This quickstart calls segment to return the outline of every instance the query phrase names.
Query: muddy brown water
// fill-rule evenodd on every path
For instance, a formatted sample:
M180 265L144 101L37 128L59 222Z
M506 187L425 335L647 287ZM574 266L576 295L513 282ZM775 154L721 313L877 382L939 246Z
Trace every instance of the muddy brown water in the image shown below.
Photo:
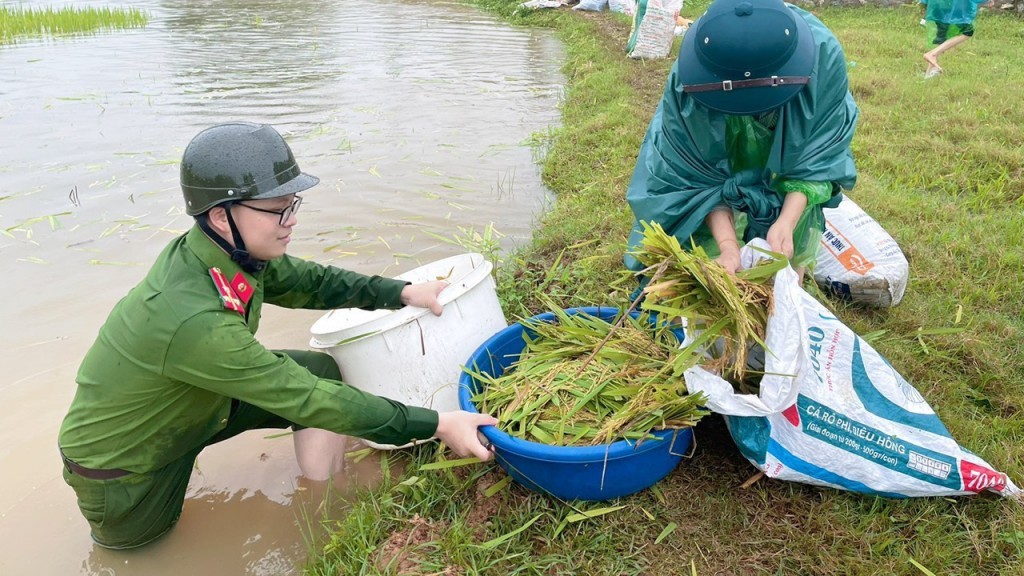
M191 136L209 124L238 119L272 123L287 136L302 168L323 182L306 194L290 253L363 272L393 275L465 250L439 240L494 224L506 250L525 240L550 197L541 183L530 136L545 133L558 122L563 48L549 31L513 28L471 7L439 0L223 0L140 0L130 4L148 12L152 21L143 29L69 38L25 40L0 50L0 350L0 574L299 574L306 555L306 525L342 515L351 491L380 481L380 460L372 457L350 466L329 486L300 478L289 440L258 430L206 450L199 458L180 523L167 537L141 550L115 553L93 546L70 489L61 481L55 434L73 394L77 366L113 304L144 275L151 261L167 243L190 227L177 186L178 159ZM259 338L269 347L304 348L319 312L289 312L267 307Z

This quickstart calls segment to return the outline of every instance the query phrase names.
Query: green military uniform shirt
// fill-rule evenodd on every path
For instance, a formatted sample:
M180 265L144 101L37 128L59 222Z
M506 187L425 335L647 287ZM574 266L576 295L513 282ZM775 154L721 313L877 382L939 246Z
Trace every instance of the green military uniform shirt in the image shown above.
M438 413L424 408L408 406L357 390L339 381L319 379L285 355L266 350L255 338L263 301L287 308L327 309L350 307L373 309L401 307L400 294L405 282L327 267L285 255L268 263L262 272L247 274L197 227L165 248L144 280L115 306L79 369L77 392L60 430L59 443L66 456L85 467L146 472L160 468L201 445L227 425L232 398L252 404L296 424L364 438L381 443L398 444L435 435ZM216 266L228 280L243 278L252 290L244 315L225 307L209 271Z

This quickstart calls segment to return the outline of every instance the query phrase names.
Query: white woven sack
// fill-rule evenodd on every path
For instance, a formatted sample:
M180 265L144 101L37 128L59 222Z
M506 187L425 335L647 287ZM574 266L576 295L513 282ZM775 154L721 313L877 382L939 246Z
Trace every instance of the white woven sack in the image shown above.
M776 274L774 286L774 309L767 323L764 373L758 395L736 393L728 381L697 366L684 373L688 392L706 394L708 409L724 415L732 436L743 455L769 477L889 497L967 495L989 490L1007 497L1021 498L1021 490L1006 476L956 442L924 398L884 358L799 286L796 273L788 266ZM751 262L749 245L742 250L745 263ZM751 243L768 247L760 238Z
M656 59L665 58L670 52L674 38L675 20L675 14L671 9L667 9L653 3L648 3L645 10L637 12L634 18L634 28L630 38L631 46L627 56L636 59Z
M870 216L847 196L835 209L824 209L826 224L818 249L813 276L819 286L845 299L871 307L891 307L897 305L903 297L909 277L909 267L908 262L896 241Z
M572 10L592 11L602 11L608 7L609 0L582 0L575 6L573 6Z
M623 13L631 16L635 13L636 7L636 0L608 0L609 11Z

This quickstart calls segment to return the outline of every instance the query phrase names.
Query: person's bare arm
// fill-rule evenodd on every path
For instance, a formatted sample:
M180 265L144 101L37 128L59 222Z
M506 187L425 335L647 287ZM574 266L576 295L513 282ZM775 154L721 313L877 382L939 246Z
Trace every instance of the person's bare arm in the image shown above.
M705 223L711 232L719 248L720 254L716 261L726 269L731 275L741 268L739 243L735 230L735 225L732 210L726 207L720 207L711 211L705 219Z

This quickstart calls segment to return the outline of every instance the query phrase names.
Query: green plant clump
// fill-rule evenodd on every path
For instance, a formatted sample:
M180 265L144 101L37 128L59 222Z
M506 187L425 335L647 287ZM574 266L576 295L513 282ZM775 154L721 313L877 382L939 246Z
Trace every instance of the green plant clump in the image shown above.
M667 326L656 326L646 313L636 317L621 315L611 322L581 312L574 314L556 308L556 322L529 321L525 323L532 335L525 331L526 347L519 359L502 375L497 377L469 371L484 387L473 399L482 411L498 415L500 428L515 437L561 446L605 444L618 439L641 440L648 437L651 430L688 428L696 424L707 412L702 407L703 395L689 395L680 372L673 371L677 355L686 355L693 366L698 358L679 348L679 340Z
M55 36L96 32L104 30L144 27L148 22L148 14L136 8L83 7L39 8L16 6L0 6L0 44L14 43L18 38L50 35Z

